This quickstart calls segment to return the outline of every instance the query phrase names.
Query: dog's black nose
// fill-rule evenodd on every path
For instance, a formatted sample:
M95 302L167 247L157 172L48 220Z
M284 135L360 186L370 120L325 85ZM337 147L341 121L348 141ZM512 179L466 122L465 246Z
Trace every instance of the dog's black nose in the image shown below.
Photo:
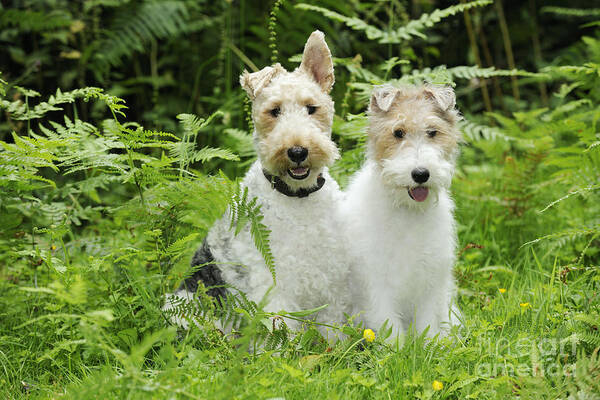
M429 171L425 168L416 168L411 171L411 175L413 179L416 183L424 183L428 180L430 175Z
M290 148L289 148L287 152L289 158L294 162L299 163L303 161L307 158L308 153L308 149L300 146L294 146Z

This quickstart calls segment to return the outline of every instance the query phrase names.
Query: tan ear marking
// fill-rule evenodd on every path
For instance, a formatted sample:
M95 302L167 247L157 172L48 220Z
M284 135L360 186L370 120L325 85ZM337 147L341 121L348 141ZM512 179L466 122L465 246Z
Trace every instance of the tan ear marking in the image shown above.
M398 94L400 90L389 85L383 85L381 86L376 86L373 90L370 101L369 110L371 112L387 112L390 108Z
M301 63L299 69L303 70L313 78L317 82L324 92L329 93L335 81L334 75L333 64L331 53L325 41L323 33L317 30L312 33L306 42Z
M273 66L266 67L257 72L251 73L245 70L240 76L240 84L247 93L251 100L254 100L262 89L267 86L276 75L283 70L280 64L276 64Z
M423 92L426 98L436 101L439 106L445 111L451 110L455 107L456 103L456 98L455 93L452 87L448 85L443 85L427 84Z

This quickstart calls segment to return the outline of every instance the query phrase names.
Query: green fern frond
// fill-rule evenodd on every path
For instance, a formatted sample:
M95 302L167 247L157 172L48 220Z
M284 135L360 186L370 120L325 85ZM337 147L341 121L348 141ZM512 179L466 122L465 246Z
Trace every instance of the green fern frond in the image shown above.
M222 117L224 114L220 111L216 111L207 118L201 118L193 114L182 113L177 115L177 119L180 121L188 135L197 135L201 129L207 126L217 117Z
M491 0L477 0L467 3L454 5L445 9L436 9L430 14L424 14L417 20L412 20L406 25L394 31L387 33L386 31L379 41L381 43L400 43L411 39L414 37L427 38L421 31L429 27L433 26L444 18L463 12L472 8L486 6L494 2Z
M554 120L558 117L564 114L572 112L580 108L589 107L593 106L593 102L588 99L577 99L579 100L574 100L561 105L555 108L552 112L548 117L549 120Z
M94 62L101 67L116 66L121 64L122 60L131 56L137 51L141 52L152 41L168 38L172 38L184 32L187 26L186 21L188 13L185 3L177 1L157 1L155 2L144 2L131 7L120 10L120 15L113 20L112 29L105 31L105 36L97 45L99 50L95 52Z
M177 240L168 246L165 251L166 254L172 257L176 257L180 255L186 248L189 243L194 241L199 237L199 233L195 232L187 235Z
M103 89L97 88L84 88L87 90L84 96L84 100L87 101L90 99L97 99L101 101L108 106L116 120L116 114L125 117L126 115L122 110L127 108L124 100L116 96L111 95L104 92Z
M235 140L233 148L239 156L243 158L252 157L256 157L256 151L254 148L254 143L252 135L240 129L229 128L224 130L224 132Z
M39 175L38 170L42 168L50 168L56 171L59 170L55 163L59 160L53 150L59 147L66 146L68 142L61 140L50 140L42 138L29 138L19 136L13 133L13 143L0 142L0 187L6 186L23 189L34 187L26 182L32 180L46 183L52 186L55 186L54 182Z
M197 135L200 131L211 123L216 117L223 116L222 111L217 111L206 118L201 118L195 115L182 113L177 115L184 129L184 135L181 142L173 145L170 150L172 155L176 155L179 159L180 169L180 177L183 173L189 164L193 162L200 161L205 162L213 158L221 158L229 160L239 160L236 156L228 150L209 148L205 148L198 151L194 150Z
M585 192L592 191L600 189L600 184L598 185L593 185L588 187L580 188L577 189L570 192L566 195L556 200L555 200L547 205L541 210L538 212L542 213L553 207L557 204L567 199L576 195L581 194Z
M25 88L17 85L16 85L12 87L19 93L26 97L40 97L41 95L40 93L34 90Z
M460 66L448 68L445 66L440 66L433 69L427 68L420 70L415 70L409 75L404 76L394 82L401 83L420 83L424 81L440 84L452 83L457 79L463 79L470 80L476 78L506 77L515 76L542 78L547 78L549 75L542 73L535 73L517 69L511 70L503 70L493 67L483 68L476 66Z
M206 162L212 159L217 158L233 161L238 161L239 157L228 149L215 148L209 147L205 147L197 151L194 151L189 154L189 162Z
M483 68L476 66L460 66L448 68L443 65L435 68L425 68L421 70L414 70L409 74L405 75L400 78L386 81L391 84L399 86L409 84L420 84L426 82L437 84L453 84L458 79L470 80L476 78L480 78L485 79L493 77L503 77L518 76L545 79L549 78L549 75L545 73L536 73L517 69L511 70L507 70L497 69L493 67ZM370 80L370 83L358 82L349 83L348 86L356 90L358 99L362 102L367 102L372 90L372 84L380 84L384 83L383 77Z
M169 148L169 152L170 156L181 160L185 160L185 165L196 162L206 162L216 158L232 161L238 161L239 157L234 153L227 149L209 147L205 147L199 150L193 150L194 144L192 143L186 143L180 142L178 143L173 143Z
M97 133L98 132L95 126L89 123L77 119L72 122L66 115L64 118L64 126L58 123L53 121L48 122L53 129L47 128L40 123L38 126L40 131L43 133L46 138L57 141L61 140L68 141L74 141L83 136L86 137ZM41 136L32 131L31 135L37 138L41 138Z
M592 235L600 233L600 227L586 227L584 228L580 228L570 229L562 231L547 235L525 243L520 247L529 246L527 245L535 244L542 241L549 240L554 240L563 238L574 239L580 237Z
M600 324L600 316L598 315L593 315L580 313L573 316L574 320L578 321L583 322L591 327L595 327L594 326L598 327Z
M236 236L249 221L250 225L250 232L256 248L261 254L273 278L274 283L276 280L276 274L274 258L270 246L269 236L271 231L262 223L263 217L260 210L260 205L256 205L256 198L248 199L248 191L246 188L242 189L238 189L233 196L230 207L231 227L235 227Z
M42 32L68 27L72 22L72 18L70 14L63 10L54 10L48 13L36 11L15 9L16 8L0 10L0 28L9 27L17 27L21 30L31 32Z
M271 273L274 284L276 281L276 275L274 258L269 243L270 230L262 222L263 216L258 214L258 210L254 207L249 214L250 222L251 220L250 231L256 247L262 255L267 267Z
M487 125L481 125L465 119L459 122L459 128L462 133L464 138L469 142L473 142L481 140L495 141L497 140L510 141L515 139L505 134L499 129L495 127L485 126Z
M600 347L600 333L596 332L597 333L577 332L577 337L579 340L584 342L590 344L595 347Z
M146 130L142 128L132 129L121 127L118 133L119 139L130 149L153 148L161 148L168 149L173 144L173 140L178 141L180 139L172 133L152 130ZM172 140L164 140L159 138L167 138Z
M541 70L547 72L556 72L563 75L570 76L574 78L580 77L581 75L586 76L596 76L600 75L600 64L591 62L589 62L582 65L570 65L556 66L546 67Z
M86 100L91 97L99 96L103 89L91 87L66 92L62 92L59 88L55 95L51 95L47 101L38 104L32 108L21 100L11 101L0 99L0 109L3 109L10 114L11 119L18 120L28 120L41 118L51 111L60 111L63 109L59 105L68 103L72 103L78 98L82 98Z
M304 3L300 3L295 6L297 9L314 11L320 13L326 17L335 21L341 22L353 29L359 31L364 31L367 36L367 38L372 40L379 39L383 37L384 32L379 29L378 28L368 24L360 18L346 16L322 7Z
M296 4L296 8L318 12L330 19L340 22L357 31L364 31L368 39L372 40L376 40L380 43L385 44L400 43L410 40L415 37L425 38L426 36L421 32L425 29L433 26L444 18L448 17L472 8L484 6L491 4L492 0L477 0L468 3L455 5L444 9L436 9L430 14L423 14L419 19L410 21L404 26L392 31L385 31L368 24L360 18L352 17L348 17L325 8L304 3Z
M6 96L6 86L8 83L1 78L0 79L0 95L4 96L5 94ZM1 71L0 74L1 76Z
M596 17L600 16L600 8L579 9L575 8L556 7L550 6L545 6L547 7L542 7L541 12L544 13L549 13L558 15L563 16L586 17Z

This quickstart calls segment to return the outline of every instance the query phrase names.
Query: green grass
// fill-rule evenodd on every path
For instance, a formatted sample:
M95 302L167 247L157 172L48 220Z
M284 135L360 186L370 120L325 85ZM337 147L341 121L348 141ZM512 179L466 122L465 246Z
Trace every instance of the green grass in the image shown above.
M161 272L152 251L137 250L134 257L117 260L125 247L143 246L147 239L133 236L135 221L119 222L109 216L83 229L68 243L70 266L61 274L44 263L36 267L14 264L3 267L0 282L0 393L3 398L65 397L70 398L270 398L452 398L563 397L577 393L600 394L600 361L597 353L600 340L598 329L600 304L598 267L580 262L565 268L564 259L575 253L568 243L557 250L545 243L518 247L532 236L518 237L515 232L533 230L543 234L551 214L513 215L482 188L501 184L500 166L472 173L466 160L475 149L467 147L455 185L460 256L455 269L460 288L459 302L464 325L446 338L428 341L422 335L408 334L399 347L387 345L381 338L366 344L359 331L330 348L311 331L292 337L275 351L249 354L244 339L230 340L211 327L210 319L204 328L182 333L168 327L160 310L162 294L172 286ZM55 258L64 258L62 247L40 240L35 249L52 253ZM433 391L433 380L444 383L442 391ZM183 269L190 252L179 263ZM250 328L244 333L249 337L255 332ZM559 205L567 210L571 204Z
M451 20L427 38L382 47L364 39L363 29L384 33L413 24L403 2L383 2L373 14L364 2L339 3L335 18L364 23L357 33L326 18L313 20L308 12L297 19L293 2L284 2L264 27L265 16L242 1L238 15L235 2L215 3L215 9L175 1L166 9L156 2L97 2L82 10L40 1L43 10L63 7L58 14L26 9L4 13L4 43L9 43L8 72L0 80L0 398L133 399L234 399L275 398L298 399L428 398L439 399L600 399L600 73L600 34L597 23L586 24L585 38L540 35L544 56L519 60L518 65L546 65L537 73L479 68L464 60L447 68L436 61L448 42L439 42L440 32L458 44L468 41ZM237 180L255 157L248 129L248 110L232 77L237 74L228 45L238 42L241 55L251 41L261 53L295 55L301 47L286 39L286 34L303 35L322 25L339 49L336 71L334 138L344 154L331 171L343 187L363 159L366 106L372 83L399 77L399 82L427 79L456 84L459 108L466 117L464 142L453 185L458 237L456 275L462 324L444 338L426 339L422 333L408 332L396 346L387 344L383 327L358 327L351 321L338 329L347 337L330 346L308 323L300 332L272 328L271 316L242 297L224 313L242 324L240 335L224 335L215 328L218 310L209 303L190 331L177 331L161 309L164 295L177 287L189 269L190 258L215 219L232 206L237 212L232 230L248 223L262 254L271 261L267 231L253 202L237 189ZM494 89L494 113L483 114L478 84L491 77L519 76L520 100ZM63 90L51 98L22 86L73 88L73 81L107 87ZM71 47L81 50L81 64L54 64L56 54ZM530 30L510 31L516 45L530 53ZM498 19L493 6L472 16L477 25ZM122 80L135 77L153 87L128 89ZM506 10L530 19L528 4ZM366 343L362 328L379 331L375 341ZM103 34L121 25L128 35L107 37ZM255 32L239 44L233 29L239 23L242 34ZM502 39L491 27L488 41L500 48ZM138 90L125 101L109 94ZM131 63L133 69L107 69L111 64ZM280 39L277 47L262 46L267 37ZM421 38L426 23L409 36ZM150 24L142 32L132 31L141 22ZM423 10L438 16L434 2ZM153 76L143 76L148 58ZM571 29L556 22L550 29ZM187 8L194 17L183 23ZM161 79L177 90L168 92Z

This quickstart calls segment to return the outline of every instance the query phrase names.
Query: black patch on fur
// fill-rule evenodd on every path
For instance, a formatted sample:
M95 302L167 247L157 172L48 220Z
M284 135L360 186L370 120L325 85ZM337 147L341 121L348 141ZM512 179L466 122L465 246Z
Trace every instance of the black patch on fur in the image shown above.
M208 295L214 297L220 302L226 297L226 284L221 275L221 272L214 262L215 260L205 239L202 246L197 250L192 259L191 264L192 268L199 266L193 274L183 281L179 289L185 289L190 292L196 293L198 288L198 282L202 282Z

